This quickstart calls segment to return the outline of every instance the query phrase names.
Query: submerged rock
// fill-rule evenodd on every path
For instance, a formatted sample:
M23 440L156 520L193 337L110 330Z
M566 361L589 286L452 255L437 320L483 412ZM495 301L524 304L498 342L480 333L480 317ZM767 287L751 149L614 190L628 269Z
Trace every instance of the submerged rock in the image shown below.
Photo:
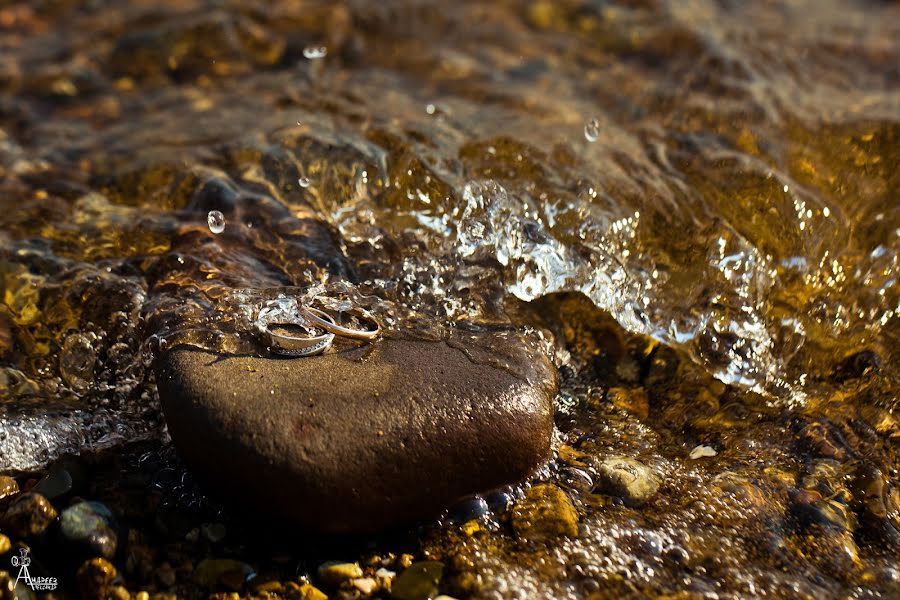
M349 351L291 360L249 357L226 357L189 348L177 348L161 358L157 382L170 433L184 459L195 472L229 499L253 507L258 514L275 516L314 530L334 532L371 532L435 515L461 497L523 479L549 455L555 371L543 357L508 370L471 360L466 353L443 342L388 340ZM529 370L531 383L511 373Z
M193 572L193 580L198 584L207 588L224 587L234 591L239 591L250 575L254 573L253 567L240 561L231 559L216 559L208 558L201 561Z
M519 537L532 541L547 540L562 536L576 537L578 533L578 515L569 497L558 487L548 484L542 484L530 488L523 499L514 507L512 515L512 526Z
M54 501L67 495L77 494L84 485L87 478L84 467L76 457L66 456L55 462L50 467L47 473L30 491L41 494L50 500Z
M17 496L8 507L0 522L0 527L19 537L34 537L43 534L57 517L57 512L48 500L40 494L29 492Z
M98 600L106 596L106 590L115 580L118 575L116 568L108 561L102 558L93 558L83 563L79 568L76 574L76 580L83 599L90 600Z
M599 478L597 489L604 493L619 497L629 506L639 506L647 502L658 490L659 484L657 477L648 466L635 459L622 456L605 458L597 467Z
M444 569L444 564L436 561L423 561L414 563L396 578L391 589L391 598L398 600L429 600L435 597Z
M318 570L318 576L320 581L328 586L337 587L345 581L362 577L363 571L358 563L332 562L321 564Z
M112 513L103 503L91 501L83 501L72 505L61 512L59 520L59 535L61 543L70 549L89 555L112 559L115 554L118 540L116 531L117 527Z

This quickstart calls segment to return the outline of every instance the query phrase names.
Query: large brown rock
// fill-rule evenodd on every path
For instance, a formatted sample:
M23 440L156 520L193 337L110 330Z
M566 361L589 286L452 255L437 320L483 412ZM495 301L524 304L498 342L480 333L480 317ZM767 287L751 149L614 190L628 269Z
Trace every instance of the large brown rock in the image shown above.
M555 392L555 371L545 358L533 358L528 364L499 367L471 360L465 352L443 342L386 339L351 351L297 359L226 357L186 347L174 349L161 359L157 374L160 396L171 436L189 468L228 498L262 513L282 518L301 526L327 532L371 532L433 516L462 496L521 480L548 457L553 420L552 399ZM512 373L528 373L527 379Z

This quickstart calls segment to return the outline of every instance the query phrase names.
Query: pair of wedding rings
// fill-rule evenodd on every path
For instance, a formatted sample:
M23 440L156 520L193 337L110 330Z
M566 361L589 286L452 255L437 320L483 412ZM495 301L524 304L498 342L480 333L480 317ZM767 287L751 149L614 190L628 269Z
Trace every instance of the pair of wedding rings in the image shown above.
M295 357L311 356L321 353L331 346L336 335L353 339L367 341L374 339L381 333L381 328L377 320L365 310L354 308L344 312L352 313L368 324L369 328L359 329L339 325L331 315L324 311L311 307L297 304L295 312L289 316L279 312L271 314L261 310L259 321L263 331L268 337L270 351L277 354Z

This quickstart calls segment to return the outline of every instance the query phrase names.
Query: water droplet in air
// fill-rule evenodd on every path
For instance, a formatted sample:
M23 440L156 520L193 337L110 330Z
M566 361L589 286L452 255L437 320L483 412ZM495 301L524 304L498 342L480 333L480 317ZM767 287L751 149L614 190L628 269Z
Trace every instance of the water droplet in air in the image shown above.
M304 57L311 60L316 59L324 58L327 54L327 48L324 46L308 46L304 48L303 53Z
M600 124L596 118L591 118L585 125L584 130L584 134L587 141L592 143L596 141L600 134Z
M209 211L207 221L210 231L215 234L218 234L224 231L225 225L225 218L222 212L217 210Z
M301 188L308 188L310 185L310 179L306 177L302 177L298 179L298 183Z

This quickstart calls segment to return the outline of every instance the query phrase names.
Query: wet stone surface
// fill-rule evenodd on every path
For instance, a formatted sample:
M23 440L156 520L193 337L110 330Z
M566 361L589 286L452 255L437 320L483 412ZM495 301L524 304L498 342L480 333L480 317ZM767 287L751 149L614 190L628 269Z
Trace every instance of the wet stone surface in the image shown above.
M26 538L38 536L44 533L57 517L57 511L45 497L36 493L25 493L16 497L10 502L0 520L0 526L17 536Z
M578 533L578 514L565 492L553 485L541 484L528 489L523 499L514 507L511 517L511 524L517 535L526 540L539 542L563 536L575 537Z
M398 600L428 600L434 598L437 593L439 584L444 572L444 565L436 561L424 561L411 564L399 577L394 580L391 589L391 598Z
M172 439L196 476L218 489L221 497L315 530L337 532L376 531L432 517L463 496L520 481L549 457L555 382L552 368L545 360L518 366L535 374L533 384L503 369L472 361L463 351L445 343L384 339L357 350L293 360L266 358L223 357L185 347L166 354L156 376ZM222 463L223 453L231 458Z
M101 503L90 501L82 501L74 504L62 511L59 516L58 542L69 552L79 555L104 557L111 560L115 555L118 541L117 525L114 516L108 507Z

